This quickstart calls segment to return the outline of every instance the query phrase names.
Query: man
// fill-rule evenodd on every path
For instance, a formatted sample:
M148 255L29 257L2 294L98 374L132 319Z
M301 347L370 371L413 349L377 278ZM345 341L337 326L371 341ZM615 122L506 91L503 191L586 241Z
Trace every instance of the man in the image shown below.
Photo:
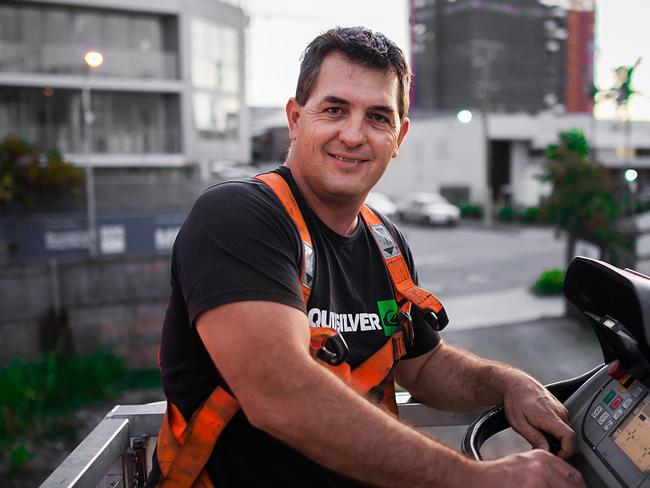
M293 219L266 184L256 180L229 182L211 188L198 199L175 243L172 264L172 292L163 329L161 356L163 385L174 415L184 426L218 385L231 394L241 408L223 429L204 469L215 486L400 486L563 487L584 486L579 472L549 452L542 430L561 440L561 457L567 457L575 450L575 435L567 425L567 410L541 386L521 371L477 357L444 343L415 307L412 311L415 341L395 369L396 381L422 401L441 409L471 410L504 402L509 421L537 450L487 462L474 462L405 425L375 404L384 392L373 391L368 401L310 355L310 327L336 327L350 348L349 365L354 368L390 340L389 326L376 317L383 304L395 307L391 280L370 231L358 214L362 204L397 152L408 130L408 94L410 73L401 51L384 36L362 28L335 28L315 38L304 53L296 94L285 106L292 143L284 167L277 170L290 189L313 240L315 274L307 304L301 294L301 267L306 252ZM381 220L407 261L412 276L415 268L403 237L389 221Z

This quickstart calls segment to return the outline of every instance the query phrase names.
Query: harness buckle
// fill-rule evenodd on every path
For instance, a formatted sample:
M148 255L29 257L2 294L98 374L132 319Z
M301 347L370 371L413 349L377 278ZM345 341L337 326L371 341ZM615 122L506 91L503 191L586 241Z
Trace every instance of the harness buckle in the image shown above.
M321 338L321 341L314 353L315 357L329 365L334 366L338 366L344 363L349 357L349 349L341 334L334 332L335 333Z
M406 354L406 349L404 341L404 335L402 330L401 330L391 336L391 340L393 345L393 352L394 360L397 361Z
M424 308L420 310L426 322L430 325L433 330L437 332L442 331L446 327L449 322L448 317L444 308L441 308L437 314L433 310L429 308Z
M399 317L400 323L399 327L403 334L405 342L409 345L409 347L413 345L414 341L414 333L411 315L405 311L399 311Z

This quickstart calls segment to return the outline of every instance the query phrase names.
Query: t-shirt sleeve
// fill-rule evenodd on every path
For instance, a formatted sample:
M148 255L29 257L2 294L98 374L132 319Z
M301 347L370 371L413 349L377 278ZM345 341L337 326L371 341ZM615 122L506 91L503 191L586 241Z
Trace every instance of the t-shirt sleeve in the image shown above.
M434 331L417 308L413 306L411 310L411 314L413 322L415 340L412 346L407 346L407 353L403 359L412 359L428 352L437 346L441 339L439 333ZM397 241L406 261L408 268L415 283L418 284L418 278L411 252L406 240L400 231L389 221L387 223ZM434 293L434 290L427 290Z
M305 311L299 280L301 253L298 234L275 196L271 191L260 183L245 180L223 183L206 190L196 201L181 229L174 245L173 254L174 268L192 326L200 314L216 306L239 301L258 300L279 302Z

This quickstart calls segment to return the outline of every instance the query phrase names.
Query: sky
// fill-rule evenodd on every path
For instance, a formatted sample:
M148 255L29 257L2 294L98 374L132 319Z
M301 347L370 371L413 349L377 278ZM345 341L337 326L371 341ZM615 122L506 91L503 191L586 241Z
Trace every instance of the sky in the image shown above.
M250 17L247 54L248 80L247 88L249 104L257 106L283 106L288 98L293 95L298 74L299 58L304 48L315 36L333 26L362 25L384 33L395 42L408 54L408 0L242 0L242 5ZM650 0L596 0L597 9L596 32L596 84L600 89L611 87L615 81L613 70L616 66L633 64L639 56L644 58L635 73L633 88L643 94L634 96L630 104L630 114L632 118L650 120L650 36L648 28L650 21ZM598 104L595 112L597 117L610 118L616 115L614 103L605 101Z

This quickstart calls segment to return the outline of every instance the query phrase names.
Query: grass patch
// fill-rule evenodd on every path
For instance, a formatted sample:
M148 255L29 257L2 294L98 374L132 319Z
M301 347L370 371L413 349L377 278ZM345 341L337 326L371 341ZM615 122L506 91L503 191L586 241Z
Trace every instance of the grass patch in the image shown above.
M76 434L74 418L69 414L84 405L91 404L114 396L120 391L131 388L149 388L160 387L160 378L157 370L145 371L128 371L121 359L107 352L98 352L88 356L68 355L49 355L42 361L31 363L14 360L8 367L0 368L0 459L7 457L12 468L18 469L32 458L28 446L40 438L56 437L72 440Z

